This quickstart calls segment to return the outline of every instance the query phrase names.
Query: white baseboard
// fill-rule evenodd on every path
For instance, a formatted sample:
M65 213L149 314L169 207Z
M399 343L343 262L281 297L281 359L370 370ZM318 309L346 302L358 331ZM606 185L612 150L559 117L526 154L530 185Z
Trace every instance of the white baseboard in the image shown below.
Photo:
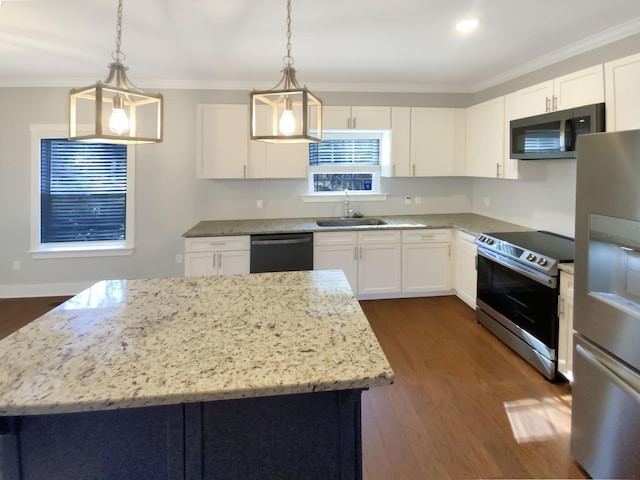
M94 281L89 281L85 282L56 283L48 284L33 284L11 285L0 285L0 298L13 298L40 297L76 295L95 283Z

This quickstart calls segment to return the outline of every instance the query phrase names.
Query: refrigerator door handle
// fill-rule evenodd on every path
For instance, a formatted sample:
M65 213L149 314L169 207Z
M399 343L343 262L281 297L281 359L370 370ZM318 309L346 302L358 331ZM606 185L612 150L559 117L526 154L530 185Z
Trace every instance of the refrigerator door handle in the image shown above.
M575 351L579 354L626 393L632 397L640 405L640 376L604 355L589 348L588 349L577 343Z

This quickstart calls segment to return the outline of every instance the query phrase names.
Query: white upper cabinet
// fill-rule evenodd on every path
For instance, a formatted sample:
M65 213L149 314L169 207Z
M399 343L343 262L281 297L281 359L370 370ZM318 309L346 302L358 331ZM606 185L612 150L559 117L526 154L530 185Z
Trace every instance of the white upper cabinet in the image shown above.
M253 178L307 178L309 151L308 143L297 143L279 144L249 140L249 170L248 177ZM270 109L265 106L261 106L256 112L256 123L265 125L268 120L267 116L271 114ZM246 123L249 119L247 114Z
M248 105L234 104L218 104L214 105L197 105L197 177L218 179L231 178L242 178L247 177L249 128L248 115Z
M303 178L307 177L308 155L308 143L277 144L254 141L249 139L249 106L242 104L214 104L210 105L198 105L197 138L197 178L229 179L236 178ZM258 123L267 121L265 116L269 113L265 109L257 112L256 119Z
M603 68L601 64L525 88L513 93L513 111L517 113L515 118L523 118L553 111L568 109L584 105L604 102L604 81Z
M606 105L606 131L617 131L635 129L640 129L640 94L638 90L640 86L640 53L610 62L605 64Z
M369 130L389 130L391 127L391 107L379 106L323 106L322 117L323 129L330 130L342 130L346 129Z
M466 158L464 171L466 176L479 177L504 178L505 97L499 97L468 107L466 113Z
M384 166L382 172L383 176L454 176L463 174L464 168L466 115L465 109L451 108L424 108L392 107L392 141L390 164Z

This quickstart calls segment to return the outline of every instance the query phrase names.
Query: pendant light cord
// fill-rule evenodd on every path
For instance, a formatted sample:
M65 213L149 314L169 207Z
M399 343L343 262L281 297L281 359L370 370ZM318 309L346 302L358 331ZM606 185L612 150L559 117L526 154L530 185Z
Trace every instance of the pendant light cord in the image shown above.
M287 50L287 55L283 59L285 66L290 67L294 64L294 60L291 54L291 0L287 0L287 42L286 46Z
M121 43L122 23L123 11L123 4L122 0L119 0L117 14L116 37L116 50L112 54L112 58L117 62L121 62L126 59L126 55L120 51Z

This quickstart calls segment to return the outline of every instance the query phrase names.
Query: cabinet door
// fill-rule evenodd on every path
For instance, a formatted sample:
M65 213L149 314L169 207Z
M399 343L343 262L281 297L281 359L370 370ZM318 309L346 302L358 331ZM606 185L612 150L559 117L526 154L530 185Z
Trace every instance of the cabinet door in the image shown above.
M246 274L250 273L250 250L241 250L239 251L223 251L218 253L218 259L217 263L218 269L217 273L221 275L232 274Z
M361 130L387 130L391 129L391 107L372 106L356 107L355 106L351 108L351 128Z
M358 294L373 294L401 292L401 244L380 244L378 245L358 245Z
M518 164L518 160L510 158L511 147L510 143L511 139L510 138L511 134L510 125L511 120L522 118L521 110L520 95L518 92L514 92L505 96L505 114L504 137L504 178L511 179L519 179Z
M450 289L450 243L418 243L416 244L403 244L402 249L402 292L433 292L446 291Z
M411 176L411 107L392 107L391 112L391 147L390 164L381 166L381 175L387 177L396 177Z
M563 110L585 105L604 102L604 82L603 67L601 64L579 71L554 79L554 110Z
M467 108L466 149L465 175L469 176L497 178L504 176L504 124L505 120L504 105L504 97L499 97Z
M342 130L349 129L350 127L351 108L348 106L323 106L322 113L322 125L324 130Z
M473 241L473 237L457 231L455 245L454 268L454 287L458 297L474 309L476 308L477 282L476 260L477 248Z
M213 252L200 252L196 253L185 253L185 276L206 276L215 275L217 271L216 265L213 263L218 259L214 258L217 254Z
M307 174L308 156L309 152L307 143L279 144L250 140L249 150L248 173L248 177L253 178L305 178ZM264 126L269 121L268 117L271 113L270 109L265 106L259 106L256 112L256 122Z
M606 98L606 131L618 131L634 129L640 129L640 96L637 89L640 84L640 53L604 64L605 74Z
M213 105L198 105L197 138L197 178L244 178L247 174L249 131L248 106L239 104L217 104Z
M513 92L513 102L516 115L513 119L524 118L552 111L551 110L553 105L554 85L553 80L550 80Z
M560 292L558 310L559 321L558 344L558 371L571 381L573 376L573 314L574 276L562 270L560 274Z
M343 270L349 282L354 293L358 291L357 250L357 245L322 245L314 247L314 270L337 269Z
M464 168L465 133L465 110L452 108L411 108L411 172L413 176L454 176L463 174Z

